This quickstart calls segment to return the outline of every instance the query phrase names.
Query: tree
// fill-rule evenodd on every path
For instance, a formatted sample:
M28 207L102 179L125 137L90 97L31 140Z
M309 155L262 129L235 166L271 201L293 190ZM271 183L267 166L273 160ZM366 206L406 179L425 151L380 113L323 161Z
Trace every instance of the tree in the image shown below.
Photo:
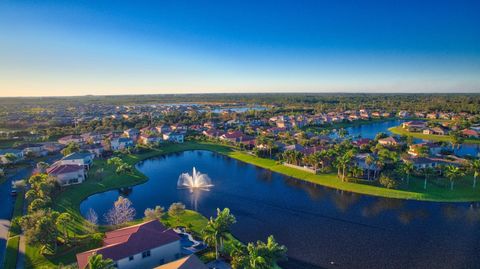
M103 256L100 254L96 254L96 253L88 258L88 268L91 269L107 269L114 268L114 264L113 260L109 259L103 259Z
M452 165L447 165L445 169L445 175L450 181L450 189L453 190L454 184L454 180L458 179L460 177L464 176L465 174L459 167Z
M434 175L435 173L434 169L430 167L425 167L427 168L423 168L422 171L423 174L425 179L424 182L424 189L428 188L427 187L427 181L430 177Z
M473 188L476 188L476 184L477 178L480 174L480 160L477 159L470 162L469 166L469 170L473 172Z
M20 224L29 243L37 243L41 244L44 250L48 248L53 245L53 252L55 252L57 246L56 242L57 236L58 231L56 225L56 221L59 215L59 213L55 211L41 209L24 216L20 219Z
M157 205L154 209L148 208L144 211L145 218L149 220L157 219L161 219L164 213L164 207L160 206Z
M67 224L72 221L72 218L70 214L66 212L62 213L61 213L56 220L56 225L61 227L63 234L65 242L69 241L68 240L68 235Z
M236 223L236 219L230 212L228 208L221 210L217 208L217 218L210 217L210 218L204 230L203 231L203 235L204 239L207 243L215 245L215 249L216 259L220 258L219 257L219 251L223 249L223 241L225 237L226 237L230 230L230 226Z
M185 211L185 206L183 203L177 202L171 204L168 210L168 214L173 217L177 220L177 223L179 220L179 216L183 214Z
M93 232L98 224L98 216L96 212L91 208L90 208L87 214L86 219L88 223L89 227Z
M367 170L368 175L367 176L368 180L370 180L370 173L372 165L375 163L375 158L370 154L368 154L365 159L365 163L367 166L368 172Z
M6 153L4 156L5 160L6 158L7 163L11 164L16 162L18 158L17 157L15 154L11 153Z
M117 167L116 172L118 174L122 174L131 173L133 170L132 166L126 163L125 163L121 164L121 165Z
M394 188L397 186L397 182L389 176L385 175L382 174L380 177L379 182L381 185L389 189Z
M69 143L61 152L64 156L66 156L72 153L80 151L80 147L77 143L73 142Z
M118 200L114 202L114 206L113 207L105 216L105 218L108 223L112 225L119 225L129 221L132 221L136 214L135 210L132 206L132 204L130 200L121 196L119 196Z
M407 184L408 186L409 182L410 177L414 170L414 166L412 162L411 161L407 161L403 164L402 168L403 174L404 172L407 176Z
M275 240L273 236L269 236L266 243L259 241L255 243L250 243L246 246L239 244L234 245L234 249L230 254L232 258L232 262L231 264L233 269L266 269L275 268L277 262L285 259L287 250L285 246L278 244Z

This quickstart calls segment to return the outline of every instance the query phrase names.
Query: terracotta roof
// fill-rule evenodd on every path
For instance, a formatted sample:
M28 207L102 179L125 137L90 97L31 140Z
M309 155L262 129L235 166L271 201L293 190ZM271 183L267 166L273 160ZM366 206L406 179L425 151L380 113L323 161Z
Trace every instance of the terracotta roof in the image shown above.
M162 246L181 239L173 230L172 230L163 226L157 219L144 223L120 229L106 233L103 243L103 247L77 254L77 262L80 269L87 267L89 257L95 253L98 254L102 254L104 259L108 258L116 261L142 252L148 250Z
M55 165L47 169L46 172L51 175L56 175L74 172L85 169L82 167L84 166L72 164L67 164L69 165Z
M175 261L160 266L155 268L156 269L208 269L208 267L198 258L194 255L190 255Z

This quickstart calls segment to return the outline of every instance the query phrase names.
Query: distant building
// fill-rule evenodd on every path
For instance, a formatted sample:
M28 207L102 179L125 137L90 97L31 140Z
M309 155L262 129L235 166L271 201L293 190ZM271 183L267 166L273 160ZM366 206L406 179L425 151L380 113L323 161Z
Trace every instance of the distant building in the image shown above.
M6 157L7 154L12 154L17 159L14 161L19 161L24 159L24 155L23 150L17 149L0 149L0 163L3 164L11 163L10 162Z
M184 141L184 134L183 134L176 132L172 132L170 133L164 133L163 136L163 140L164 140L176 143L183 143Z
M378 140L378 143L385 146L395 146L401 143L395 138L390 136L390 137L385 138L381 139Z
M93 163L93 162L95 155L89 152L75 152L73 153L68 155L64 157L59 161L58 162L64 165L70 165L68 164L76 165L80 165L86 169L88 170Z
M76 255L78 266L81 269L87 268L89 257L95 254L101 254L104 259L112 259L115 264L115 268L124 269L151 268L179 259L181 256L181 248L180 237L171 229L165 227L157 220L153 220L147 222L109 232L106 233L103 242L103 246L99 248L90 250Z
M75 143L80 144L84 142L85 141L84 137L83 137L79 135L70 135L63 137L59 139L58 138L58 143L62 144L63 145L67 145L71 143Z
M134 146L134 142L131 138L121 137L119 138L115 138L110 141L110 146L112 151L125 150L123 149L129 148Z

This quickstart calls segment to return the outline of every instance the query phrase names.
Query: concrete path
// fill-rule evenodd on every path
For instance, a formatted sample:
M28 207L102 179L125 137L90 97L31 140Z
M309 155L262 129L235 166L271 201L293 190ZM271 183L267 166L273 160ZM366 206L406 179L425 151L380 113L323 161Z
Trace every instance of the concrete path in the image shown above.
M0 267L3 267L5 248L8 237L10 225L10 221L5 219L0 219L0 246L2 246L2 248L0 250Z

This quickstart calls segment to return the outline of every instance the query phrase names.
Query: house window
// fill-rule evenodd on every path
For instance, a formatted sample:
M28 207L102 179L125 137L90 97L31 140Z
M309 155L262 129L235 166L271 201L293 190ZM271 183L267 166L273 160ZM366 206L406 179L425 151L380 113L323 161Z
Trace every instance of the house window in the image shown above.
M142 253L142 258L145 258L150 256L151 255L150 250L146 251Z
M134 256L130 256L129 258L129 262L130 261L134 260Z

